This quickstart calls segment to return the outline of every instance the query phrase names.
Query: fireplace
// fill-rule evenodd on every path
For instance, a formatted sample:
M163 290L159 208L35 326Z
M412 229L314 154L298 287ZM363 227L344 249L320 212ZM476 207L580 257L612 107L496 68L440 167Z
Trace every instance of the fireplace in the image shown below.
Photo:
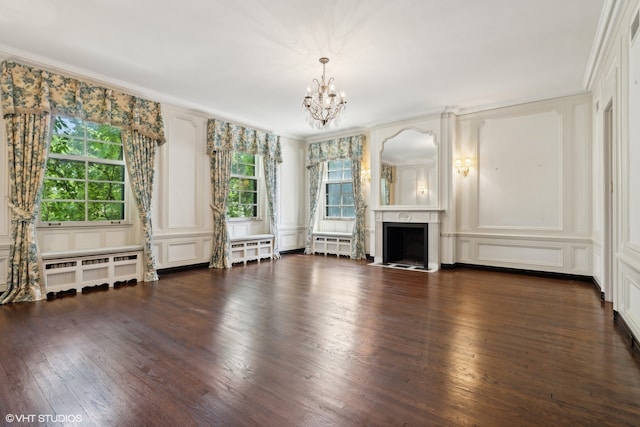
M399 266L403 268L428 272L434 272L440 270L440 217L441 211L437 209L428 209L418 206L404 206L400 207L390 206L385 206L374 210L375 214L375 242L374 265L387 266L395 268ZM388 259L387 234L390 229L392 233L399 230L392 230L398 228L411 228L410 233L415 232L422 237L405 238L412 248L417 242L422 242L419 256L411 256L416 264L389 264ZM391 243L390 249L394 250L394 246L399 243ZM406 253L402 258L408 257ZM401 246L408 246L403 243Z
M429 260L428 251L428 223L411 223L383 222L383 264L396 264L400 266L417 266L428 270L428 264Z

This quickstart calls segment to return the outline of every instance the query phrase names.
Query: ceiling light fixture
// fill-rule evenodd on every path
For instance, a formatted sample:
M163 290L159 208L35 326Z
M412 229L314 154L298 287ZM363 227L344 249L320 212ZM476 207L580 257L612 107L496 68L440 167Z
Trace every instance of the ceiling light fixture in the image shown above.
M332 124L336 127L339 122L340 116L346 107L346 98L344 92L339 94L334 86L334 78L325 79L325 66L330 60L324 56L318 60L323 65L323 70L321 80L313 79L312 83L313 87L308 87L307 92L303 100L303 107L308 114L308 121L311 126L318 129L323 129L328 127Z

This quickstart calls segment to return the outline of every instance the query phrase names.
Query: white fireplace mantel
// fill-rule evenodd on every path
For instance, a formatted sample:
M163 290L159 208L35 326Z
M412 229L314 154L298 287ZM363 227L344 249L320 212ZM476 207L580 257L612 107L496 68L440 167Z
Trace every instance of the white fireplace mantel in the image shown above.
M440 269L440 214L443 210L416 206L386 206L374 209L375 221L375 250L374 263L383 263L383 223L387 222L404 223L424 223L428 224L428 259L429 270L434 271Z

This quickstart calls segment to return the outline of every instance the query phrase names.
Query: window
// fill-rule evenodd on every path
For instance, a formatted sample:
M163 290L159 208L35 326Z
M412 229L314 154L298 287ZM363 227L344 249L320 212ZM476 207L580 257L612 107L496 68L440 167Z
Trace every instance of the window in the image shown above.
M351 162L347 159L339 160L329 161L327 167L327 178L325 186L326 193L325 214L326 218L336 218L334 219L347 218L351 219L355 217L355 211L351 170Z
M123 149L120 129L109 125L92 123L65 117L55 117L43 186L40 218L42 222L80 222L123 221L125 216L125 165L123 159Z
M256 156L244 153L234 153L232 161L231 169L230 188L228 198L227 215L231 218L256 218L258 210L258 183L256 165Z

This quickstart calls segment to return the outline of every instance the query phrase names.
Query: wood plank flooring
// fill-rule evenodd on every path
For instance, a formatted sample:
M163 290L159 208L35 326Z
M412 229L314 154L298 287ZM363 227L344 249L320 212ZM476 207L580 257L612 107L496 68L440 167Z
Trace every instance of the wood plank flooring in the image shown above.
M160 281L47 301L0 306L0 420L7 425L160 426L220 425L227 426L603 426L640 426L640 360L614 322L610 304L602 303L590 283L465 269L428 273L386 269L343 258L306 255L285 255L281 260L220 270L200 269L162 274ZM43 422L17 423L16 418L27 415L49 416Z

